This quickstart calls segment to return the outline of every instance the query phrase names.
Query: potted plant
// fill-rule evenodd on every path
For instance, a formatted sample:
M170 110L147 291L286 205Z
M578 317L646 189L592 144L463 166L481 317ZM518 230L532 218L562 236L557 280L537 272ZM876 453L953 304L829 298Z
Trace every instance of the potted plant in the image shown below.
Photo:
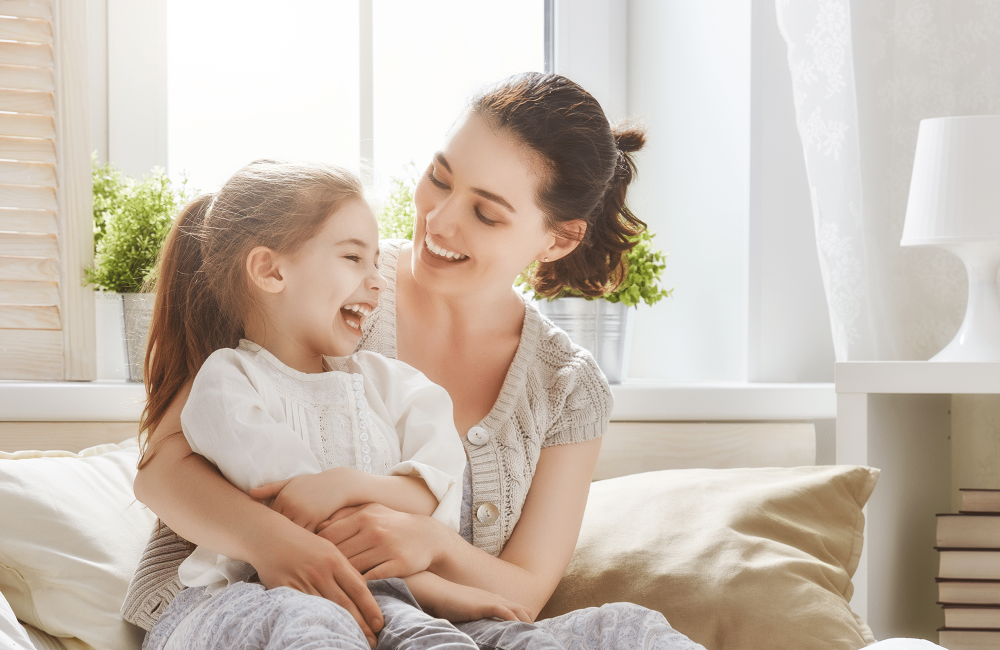
M103 292L112 292L121 296L123 320L121 326L130 381L141 382L146 338L153 305L154 275L157 257L172 224L175 212L190 197L184 181L176 189L162 169L157 168L138 181L110 164L98 165L95 154L92 165L95 256L93 267L85 270L85 280Z
M627 377L634 322L634 309L641 302L651 305L672 294L673 289L663 289L660 284L666 264L664 254L653 246L653 233L646 229L633 238L636 244L626 256L626 274L618 288L599 297L588 297L566 288L556 296L546 298L533 294L539 310L570 336L571 340L591 352L610 383L619 383ZM517 283L522 286L527 285L523 275Z

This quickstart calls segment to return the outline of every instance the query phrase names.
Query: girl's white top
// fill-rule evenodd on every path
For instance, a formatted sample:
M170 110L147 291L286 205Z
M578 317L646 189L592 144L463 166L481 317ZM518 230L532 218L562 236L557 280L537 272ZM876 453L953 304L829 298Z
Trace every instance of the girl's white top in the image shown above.
M337 467L351 467L364 472L386 475L416 476L422 478L439 502L433 516L458 531L466 454L453 422L452 402L447 392L405 363L363 350L349 357L325 358L327 372L311 374L291 369L258 345L243 339L237 349L221 349L211 354L198 373L181 416L183 432L193 451L212 461L232 484L245 492L267 483ZM180 581L188 587L211 585L212 591L251 576L255 570L247 563L230 559L200 545L179 567Z

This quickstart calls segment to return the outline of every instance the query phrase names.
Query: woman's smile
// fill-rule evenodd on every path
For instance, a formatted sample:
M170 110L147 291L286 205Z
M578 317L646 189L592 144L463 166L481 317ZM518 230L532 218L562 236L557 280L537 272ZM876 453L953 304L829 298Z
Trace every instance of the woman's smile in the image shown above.
M425 247L435 256L450 261L462 261L469 258L467 255L447 249L434 243L429 233L424 236Z

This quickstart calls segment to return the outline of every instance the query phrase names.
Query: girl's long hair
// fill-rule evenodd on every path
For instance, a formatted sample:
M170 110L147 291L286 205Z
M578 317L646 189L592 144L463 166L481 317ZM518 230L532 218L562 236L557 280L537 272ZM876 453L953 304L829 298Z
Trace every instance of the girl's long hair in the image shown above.
M348 200L364 200L363 188L356 176L341 168L326 164L258 159L237 172L217 193L201 195L180 211L160 253L156 271L155 300L144 364L144 377L147 399L140 423L140 468L148 459L148 437L162 421L170 404L215 350L236 347L244 334L246 321L261 314L246 267L247 255L259 245L281 254L293 253L319 230L324 222Z

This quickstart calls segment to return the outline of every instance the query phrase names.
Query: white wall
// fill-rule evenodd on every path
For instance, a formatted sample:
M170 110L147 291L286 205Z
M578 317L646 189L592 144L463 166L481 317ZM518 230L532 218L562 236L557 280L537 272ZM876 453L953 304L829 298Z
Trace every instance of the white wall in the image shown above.
M786 46L778 29L774 0L753 0L752 50L751 160L749 303L749 380L769 382L833 382L834 355L828 309L818 263L813 218L801 141L797 132Z
M627 112L648 124L649 143L639 155L639 182L630 194L631 207L656 232L658 245L669 253L665 284L675 287L674 297L638 311L630 377L679 381L833 381L833 354L825 299L819 271L803 157L795 123L784 43L778 32L773 2L766 0L706 0L696 3L677 0L628 0Z
M638 156L639 180L629 197L632 208L656 234L656 243L668 253L665 285L674 287L674 296L651 308L641 307L637 316L630 376L667 379L675 381L747 380L747 278L750 138L749 127L750 89L750 6L746 0L705 0L698 2L651 0L630 0L628 8L628 111L648 125L648 146Z

